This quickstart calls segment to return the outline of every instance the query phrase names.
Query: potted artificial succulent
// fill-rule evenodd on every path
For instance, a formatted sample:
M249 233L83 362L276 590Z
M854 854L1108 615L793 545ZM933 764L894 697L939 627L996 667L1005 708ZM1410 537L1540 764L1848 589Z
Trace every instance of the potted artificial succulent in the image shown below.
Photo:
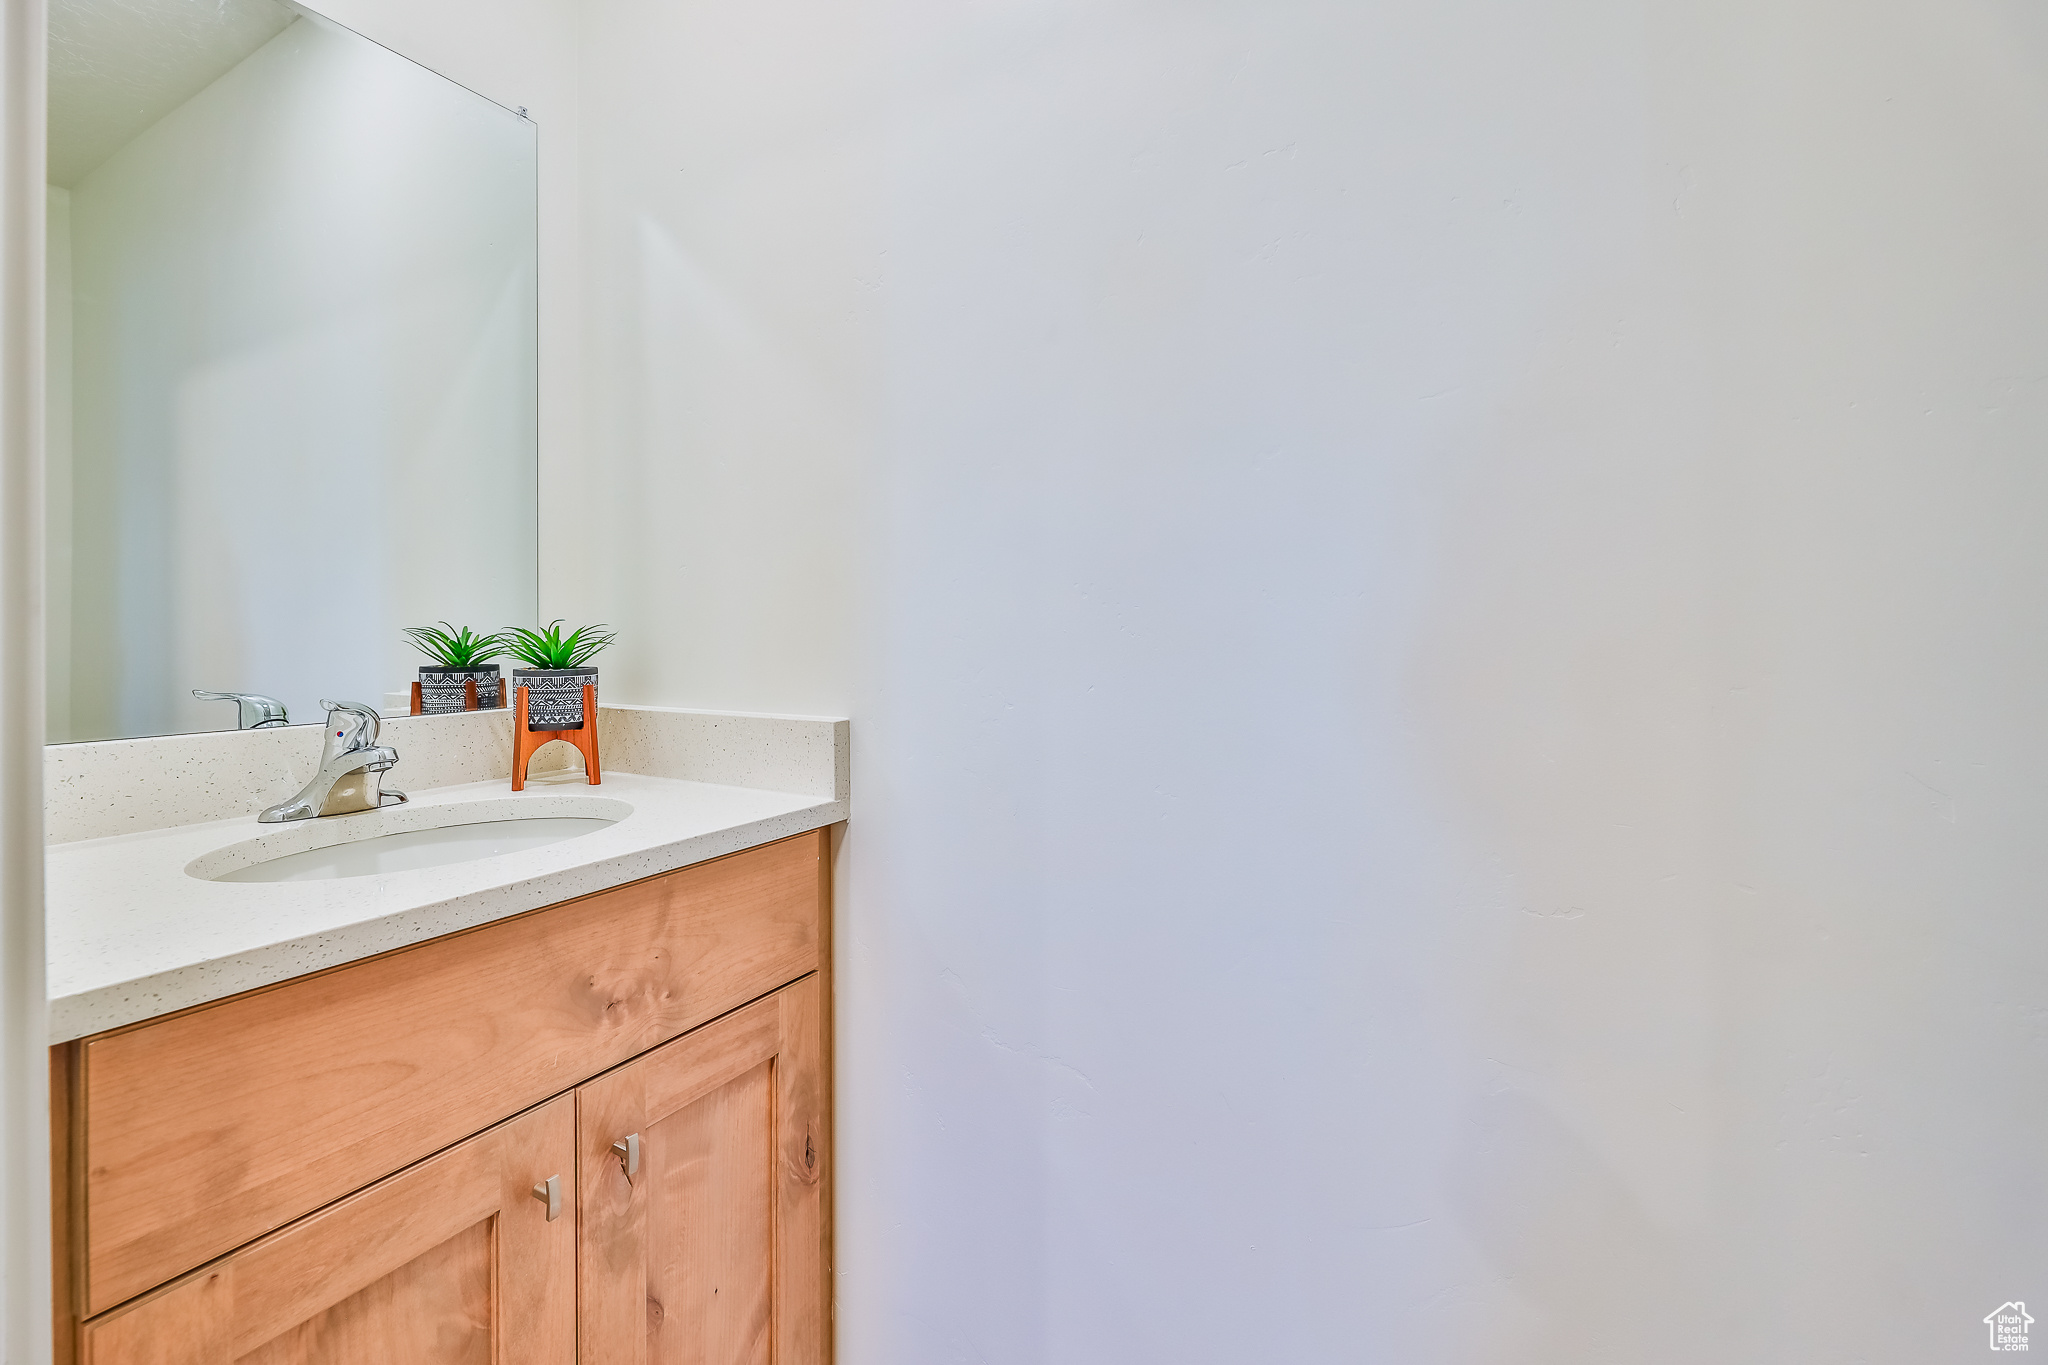
M418 669L422 714L441 714L466 710L465 682L475 681L479 709L491 709L505 705L498 664L487 662L508 652L508 643L503 633L475 634L467 627L457 629L444 621L437 627L415 627L403 629L413 646L436 662Z
M512 626L501 632L503 651L527 666L511 670L511 687L527 687L528 730L578 730L584 725L583 686L597 686L598 670L586 664L615 639L617 633L606 631L602 625L586 626L564 636L559 618L540 632Z

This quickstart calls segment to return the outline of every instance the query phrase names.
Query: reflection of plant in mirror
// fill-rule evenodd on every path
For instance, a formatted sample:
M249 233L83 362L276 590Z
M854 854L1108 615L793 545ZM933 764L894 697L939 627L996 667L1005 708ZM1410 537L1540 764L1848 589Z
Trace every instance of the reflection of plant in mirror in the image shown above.
M559 618L540 632L512 626L501 632L505 652L534 669L555 670L579 668L616 639L616 632L605 631L602 624L582 627L565 636L560 632L562 622Z
M457 629L444 620L436 627L405 627L403 632L415 647L443 667L461 669L473 668L508 652L508 642L503 632L476 635L467 626Z

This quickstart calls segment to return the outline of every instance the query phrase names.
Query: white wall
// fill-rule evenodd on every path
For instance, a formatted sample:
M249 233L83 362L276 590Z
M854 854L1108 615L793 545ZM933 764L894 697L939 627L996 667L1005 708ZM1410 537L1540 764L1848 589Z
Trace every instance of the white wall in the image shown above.
M51 1358L51 1317L48 1077L42 875L43 615L44 238L46 227L44 108L45 10L34 0L0 6L0 637L7 645L0 649L0 1168L0 1359L11 1365L40 1365Z
M2048 1195L2034 1173L2048 1121L2048 920L2039 913L2048 811L2048 392L2039 381L2048 289L2048 23L2016 0L1510 6L1394 0L711 6L695 0L587 0L583 55L586 474L548 513L572 573L542 610L606 617L625 632L606 674L622 701L851 713L857 811L842 851L840 1319L844 1363L1930 1361L1982 1350L1980 1317L2009 1298L2048 1299Z
M301 719L317 719L317 697L379 698L408 675L413 660L398 627L443 618L483 625L528 619L533 611L535 486L535 134L524 120L323 19L299 20L82 178L71 193L74 426L71 739L221 727L221 704L192 701L192 688L260 691L282 698Z

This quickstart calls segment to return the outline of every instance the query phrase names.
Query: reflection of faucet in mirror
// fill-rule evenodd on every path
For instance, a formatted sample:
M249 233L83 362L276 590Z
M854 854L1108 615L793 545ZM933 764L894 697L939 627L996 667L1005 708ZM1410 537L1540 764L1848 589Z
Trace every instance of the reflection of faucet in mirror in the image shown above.
M289 721L284 703L267 695L230 692L217 692L194 689L191 696L201 700L232 701L238 704L238 728L243 730L287 725Z
M382 775L400 760L394 749L376 744L380 723L377 711L363 704L320 700L327 713L322 761L313 778L295 798L264 810L258 818L264 824L362 812L407 801L405 793L381 791Z

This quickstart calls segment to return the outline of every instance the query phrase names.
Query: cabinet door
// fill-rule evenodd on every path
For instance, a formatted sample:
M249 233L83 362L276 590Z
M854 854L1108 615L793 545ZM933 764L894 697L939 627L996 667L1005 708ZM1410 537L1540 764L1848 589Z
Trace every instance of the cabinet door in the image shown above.
M574 1105L567 1095L465 1142L234 1253L132 1304L88 1321L83 1328L83 1360L95 1365L574 1365ZM555 1217L533 1190L556 1178Z
M581 1365L824 1365L829 1356L828 1087L819 978L815 974L629 1063L579 1090Z

